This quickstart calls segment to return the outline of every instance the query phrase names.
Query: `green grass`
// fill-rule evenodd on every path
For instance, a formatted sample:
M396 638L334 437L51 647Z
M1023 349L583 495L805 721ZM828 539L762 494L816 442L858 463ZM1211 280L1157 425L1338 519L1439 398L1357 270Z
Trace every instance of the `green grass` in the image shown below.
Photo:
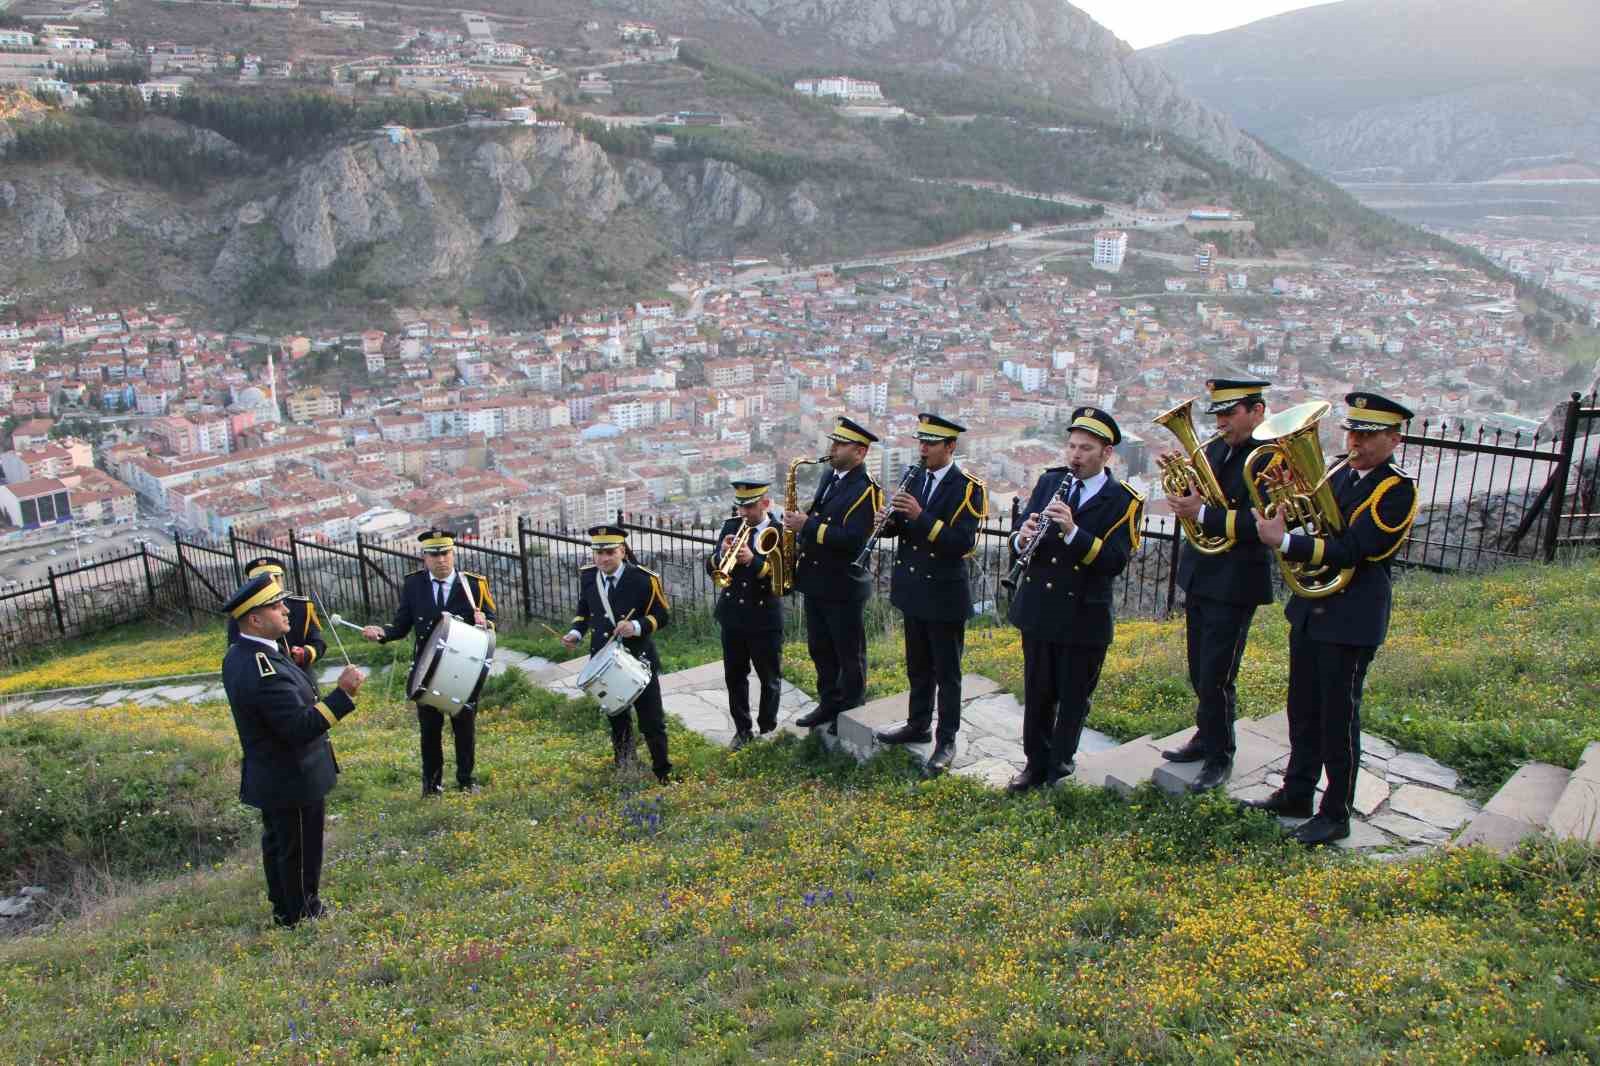
M527 691L487 706L479 721L483 793L425 802L416 796L415 722L407 706L368 699L334 734L343 773L333 795L324 895L337 905L332 919L285 932L271 927L255 848L120 892L46 934L0 942L0 1004L7 1018L6 1057L13 1062L752 1062L1281 1062L1591 1060L1600 1050L1600 858L1579 849L1530 849L1509 862L1458 851L1399 866L1307 853L1284 843L1266 818L1212 798L1171 801L1145 791L1130 801L1075 788L1015 800L956 777L924 782L900 752L862 766L792 737L731 754L673 726L670 743L685 780L668 789L610 770L608 738L594 706ZM215 707L63 714L59 727L136 748L145 729L176 733L203 749L231 744L231 722Z

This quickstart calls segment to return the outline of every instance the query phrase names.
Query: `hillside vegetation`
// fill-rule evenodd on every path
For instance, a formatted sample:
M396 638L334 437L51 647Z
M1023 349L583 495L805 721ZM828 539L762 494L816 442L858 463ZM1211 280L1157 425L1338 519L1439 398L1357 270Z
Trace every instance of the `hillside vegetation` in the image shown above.
M519 679L497 682L479 724L483 793L424 802L416 794L415 716L378 690L334 733L341 766L323 886L334 916L287 932L270 928L249 814L226 802L233 775L198 786L175 765L216 779L233 730L221 706L99 710L0 722L10 826L29 826L28 798L75 788L79 823L110 822L88 841L112 857L142 849L165 863L137 881L118 875L79 918L0 945L0 1006L7 1015L7 1057L17 1062L382 1061L923 1062L1525 1061L1590 1061L1600 1054L1600 855L1536 844L1507 861L1465 850L1389 864L1305 851L1283 843L1272 823L1215 797L1177 801L1142 792L1130 802L1075 787L1016 800L957 778L923 782L900 752L859 766L792 737L731 755L673 727L673 756L685 779L667 789L610 770L608 741L597 709L538 692ZM1369 702L1401 677L1425 694L1412 718L1472 703L1474 679L1497 651L1523 695L1495 712L1510 730L1531 723L1571 738L1593 731L1592 713L1570 712L1561 694L1593 695L1594 564L1402 586L1402 614ZM1144 629L1125 627L1101 691L1121 703L1167 669ZM92 757L94 789L68 784ZM1254 642L1273 655L1271 627Z

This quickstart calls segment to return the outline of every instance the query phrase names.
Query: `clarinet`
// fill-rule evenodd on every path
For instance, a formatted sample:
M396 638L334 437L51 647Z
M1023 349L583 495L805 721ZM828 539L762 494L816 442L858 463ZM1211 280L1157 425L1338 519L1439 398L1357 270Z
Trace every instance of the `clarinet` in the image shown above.
M887 526L894 516L892 511L888 516L877 522L869 539L858 556L851 564L851 569L859 573L866 570L866 564ZM918 474L925 471L925 463L921 460L907 467L895 494L906 491L913 480Z
M1001 585L1009 593L1014 593L1033 556L1044 540L1056 526L1052 520L1045 520L1026 545L1019 550L1017 558L1006 578L1002 579ZM1051 499L1065 502L1070 494L1070 487L1076 479L1073 475L1064 477L1060 486Z

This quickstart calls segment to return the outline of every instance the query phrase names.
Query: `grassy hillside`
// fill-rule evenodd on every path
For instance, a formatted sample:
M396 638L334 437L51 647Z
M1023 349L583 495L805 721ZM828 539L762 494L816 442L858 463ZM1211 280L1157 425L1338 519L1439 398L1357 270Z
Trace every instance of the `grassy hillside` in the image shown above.
M333 918L286 932L270 928L250 814L230 803L232 724L221 706L83 712L0 721L0 781L8 838L38 832L43 811L71 820L105 875L86 912L47 931L0 944L0 992L11 1062L237 1061L1029 1062L1420 1061L1591 1061L1600 1054L1600 854L1535 845L1507 862L1467 851L1390 865L1289 847L1267 820L1213 797L1175 801L1144 792L1129 802L1077 788L1015 800L955 778L924 783L899 752L860 767L792 737L731 755L673 728L673 754L685 780L669 788L613 772L599 713L510 681L498 683L479 722L484 792L424 802L417 795L414 715L378 692L334 733L343 773L334 794L324 895L337 905ZM1375 671L1369 706L1400 699L1429 722L1495 716L1512 732L1534 725L1570 739L1592 731L1594 565L1405 586L1395 636ZM1168 687L1170 631L1126 625L1096 705L1166 717L1183 699ZM1245 686L1256 700L1280 636L1275 622L1258 632ZM1005 629L975 634L975 667L1003 645ZM127 857L140 853L162 865L128 876ZM1495 695L1506 677L1518 677L1517 701Z

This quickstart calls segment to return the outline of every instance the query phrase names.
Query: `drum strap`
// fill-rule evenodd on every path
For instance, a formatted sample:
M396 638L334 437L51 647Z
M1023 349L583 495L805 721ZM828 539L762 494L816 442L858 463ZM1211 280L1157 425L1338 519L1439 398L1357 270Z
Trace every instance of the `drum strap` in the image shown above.
M620 566L616 575L598 575L598 589L603 609L609 621L615 625L616 620L610 600L610 593L611 587L620 576L621 568Z

